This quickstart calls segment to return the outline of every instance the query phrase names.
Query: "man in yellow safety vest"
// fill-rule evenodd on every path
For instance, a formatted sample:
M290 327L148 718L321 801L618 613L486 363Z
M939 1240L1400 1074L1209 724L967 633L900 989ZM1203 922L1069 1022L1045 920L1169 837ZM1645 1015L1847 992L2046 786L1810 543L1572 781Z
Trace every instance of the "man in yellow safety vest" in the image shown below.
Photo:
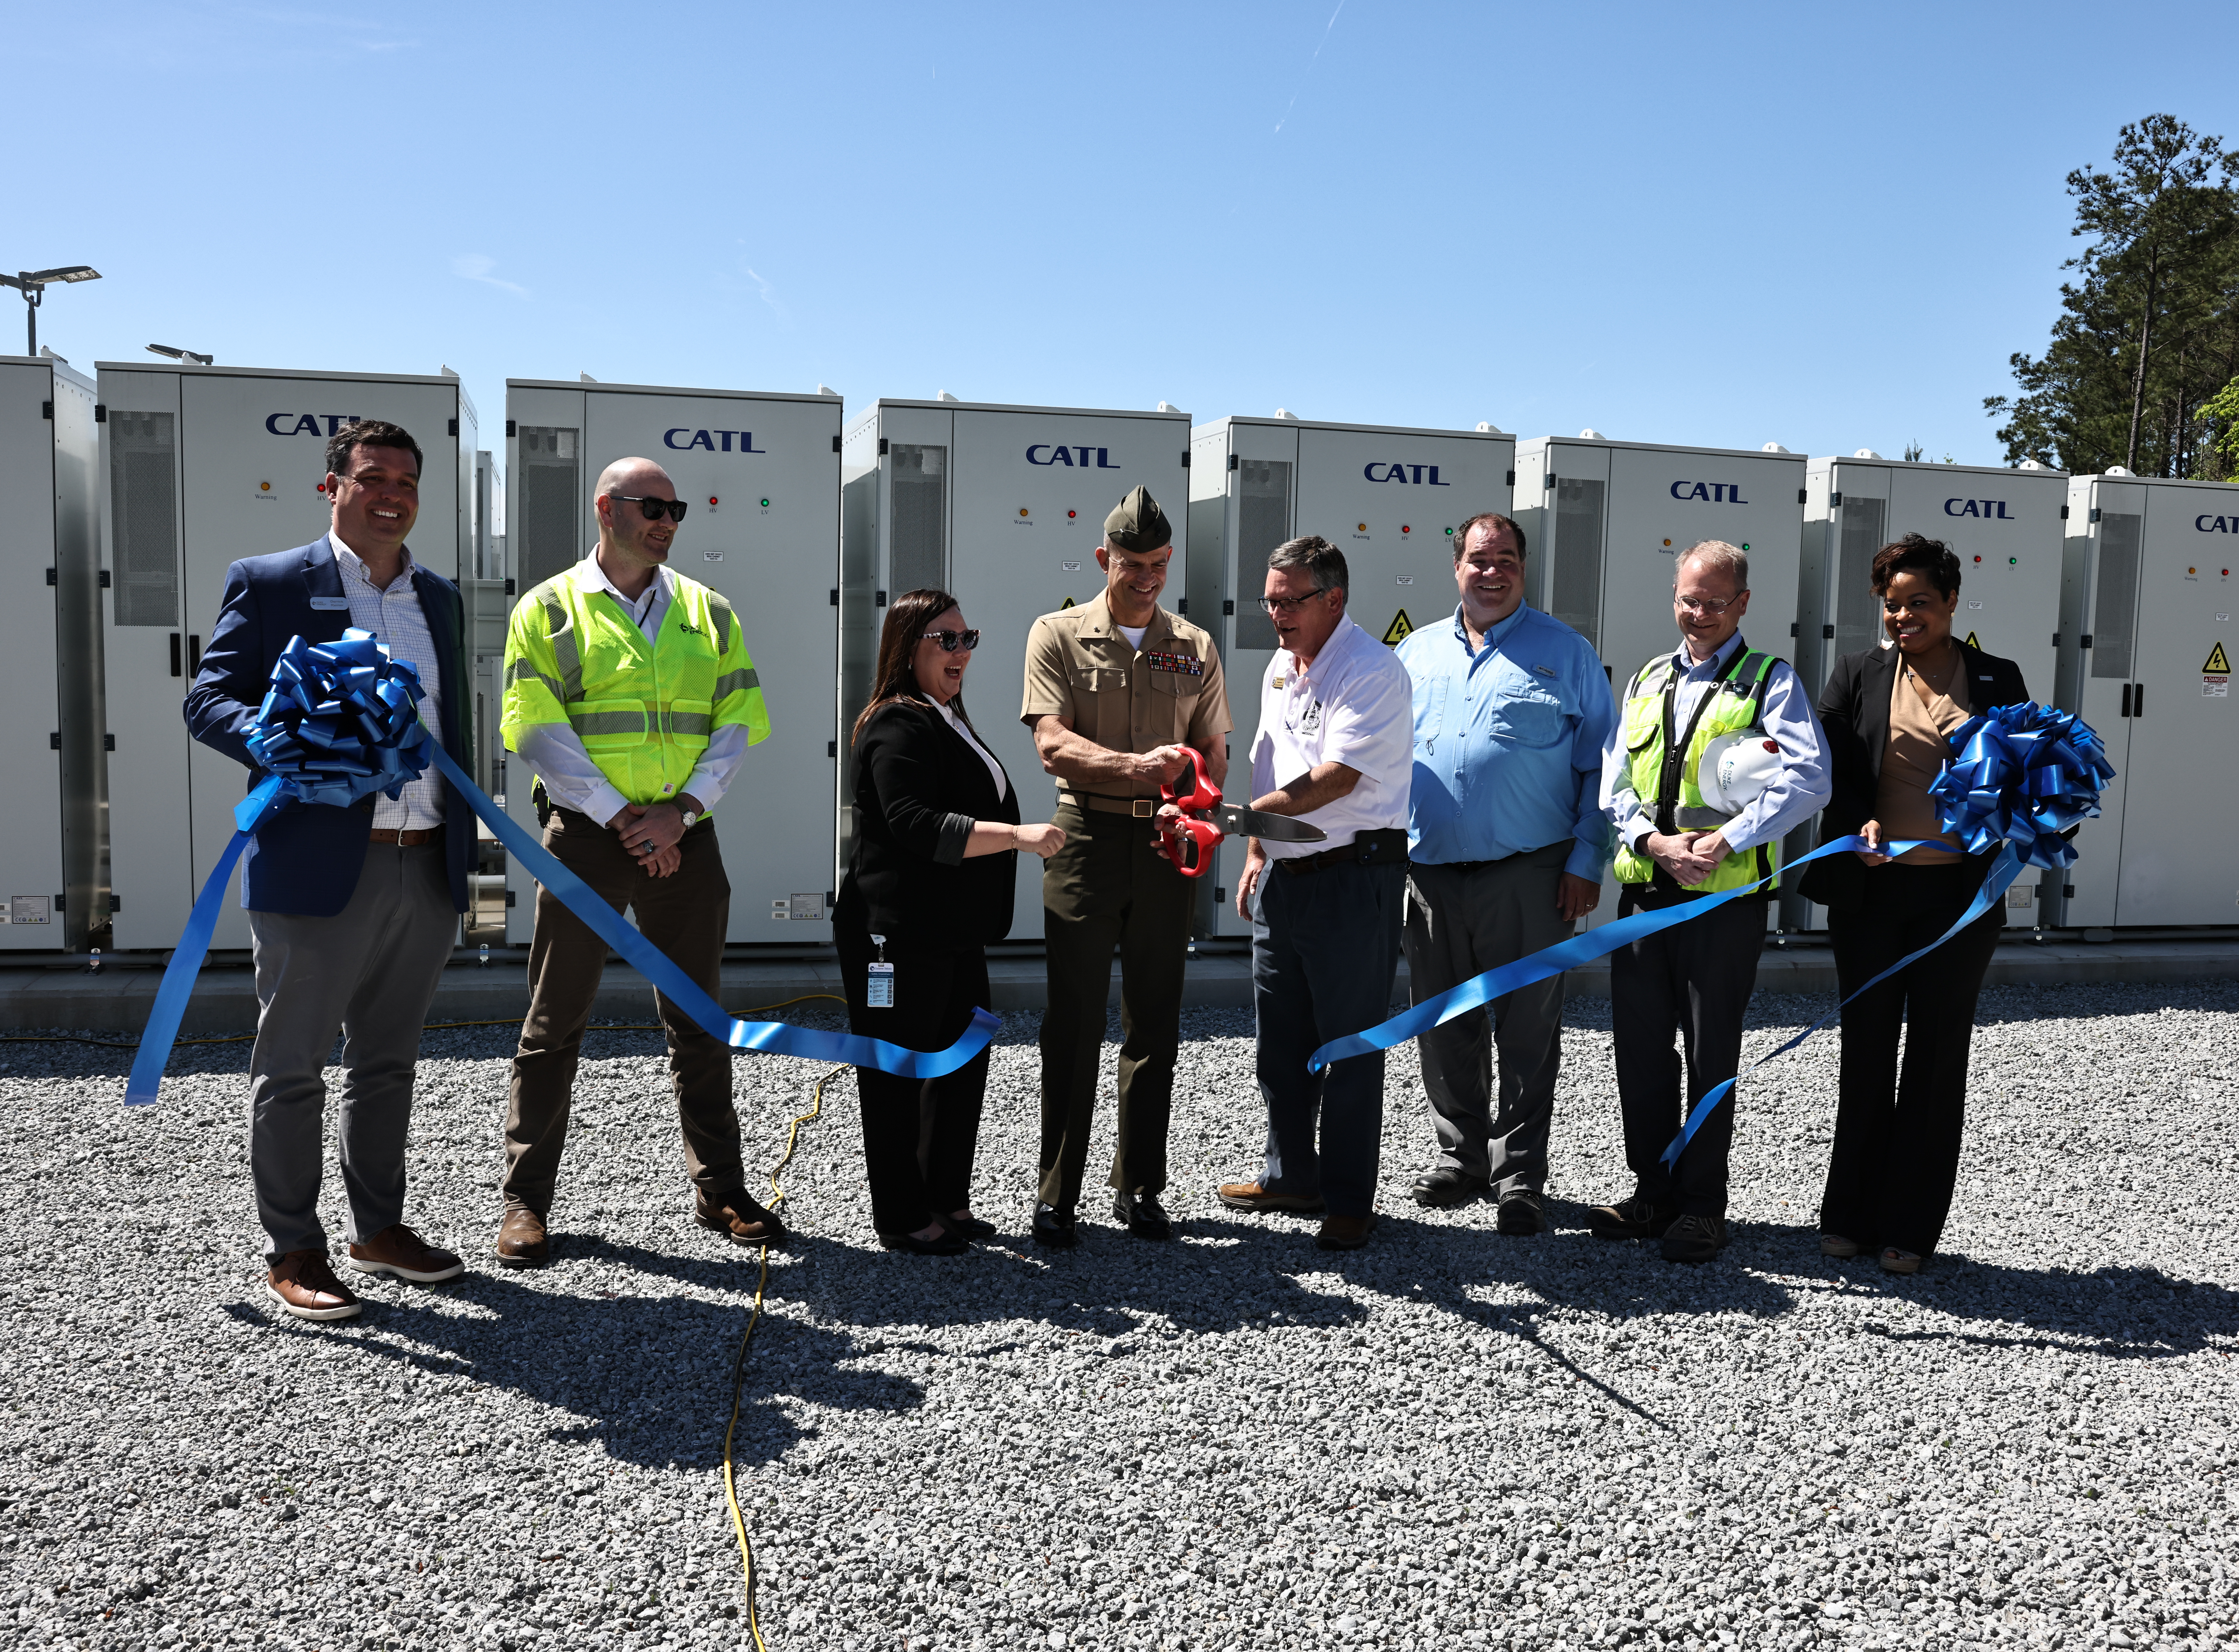
M728 924L729 886L709 813L729 786L746 750L770 732L762 694L737 618L726 598L665 566L687 508L658 464L632 457L608 465L595 487L599 541L594 554L528 592L513 609L507 641L502 728L506 745L535 770L545 846L616 909L634 909L639 930L714 998ZM528 973L532 1000L513 1066L505 1132L504 1212L496 1250L502 1264L536 1266L550 1257L548 1226L581 1041L608 955L608 944L543 887L538 890ZM699 1224L744 1244L783 1240L782 1225L746 1192L729 1049L662 998L659 998Z
M1674 616L1684 647L1651 660L1633 676L1604 753L1601 803L1616 826L1619 915L1664 908L1755 883L1777 872L1782 837L1817 813L1832 793L1825 741L1803 682L1789 662L1749 647L1739 629L1749 606L1748 559L1740 547L1709 540L1682 552L1675 565ZM1696 1101L1737 1072L1744 1019L1764 938L1771 885L1613 952L1611 985L1615 1059L1633 1195L1591 1212L1591 1231L1606 1239L1658 1237L1667 1260L1707 1262L1726 1242L1727 1168L1737 1097L1724 1100L1670 1168L1661 1159ZM1699 772L1707 750L1724 735L1752 736L1761 775L1746 800L1705 796ZM1685 1045L1684 1091L1675 1033Z

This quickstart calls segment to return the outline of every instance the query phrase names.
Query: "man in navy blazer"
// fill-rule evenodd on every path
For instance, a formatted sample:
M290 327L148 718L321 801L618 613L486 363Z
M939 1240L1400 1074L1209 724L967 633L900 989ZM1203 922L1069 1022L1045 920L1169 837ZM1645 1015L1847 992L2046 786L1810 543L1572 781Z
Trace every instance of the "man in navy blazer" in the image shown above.
M243 859L242 904L249 910L261 1017L252 1060L251 1173L269 1240L267 1295L290 1316L320 1322L356 1317L362 1304L334 1273L317 1206L322 1169L323 1070L337 1031L346 1035L339 1155L349 1205L349 1258L355 1270L429 1284L460 1275L460 1257L429 1245L403 1223L406 1144L421 1028L467 905L476 832L470 807L431 769L392 799L378 794L351 807L294 805L262 825ZM243 740L278 656L291 638L334 642L352 625L374 633L395 658L413 661L429 695L420 709L455 760L471 771L470 680L463 647L464 609L456 585L415 562L405 542L416 516L422 451L405 430L370 420L342 428L327 445L331 532L307 547L236 561L229 569L222 611L183 707L192 737L246 766L249 786L263 777Z

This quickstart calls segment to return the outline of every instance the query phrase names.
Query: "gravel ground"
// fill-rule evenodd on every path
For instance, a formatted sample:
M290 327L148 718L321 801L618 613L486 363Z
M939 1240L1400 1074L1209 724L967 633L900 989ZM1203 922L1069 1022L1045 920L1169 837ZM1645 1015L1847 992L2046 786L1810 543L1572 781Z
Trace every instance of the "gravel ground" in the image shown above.
M1624 1191L1605 1004L1573 1002L1558 1122L1552 1235L1503 1240L1486 1205L1425 1214L1404 1198L1430 1153L1412 1051L1391 1061L1380 1232L1359 1255L1317 1252L1307 1221L1226 1212L1210 1184L1257 1169L1248 1018L1193 1013L1182 1059L1173 1158L1178 1244L1133 1242L1093 1207L1080 1251L1045 1259L1017 1240L931 1262L873 1248L849 1081L835 1081L787 1178L799 1241L771 1270L771 1307L748 1354L736 1458L774 1648L1192 1648L2211 1646L2239 1634L2232 1463L2239 1266L2232 1236L2239 982L1989 992L1976 1047L1970 1142L1947 1254L1916 1279L1821 1258L1810 1225L1830 1132L1837 1034L1824 1034L1744 1091L1731 1249L1699 1271L1584 1234L1584 1206ZM507 1033L431 1033L422 1070L413 1220L471 1257L455 1286L371 1283L362 1320L316 1330L275 1317L262 1299L245 1157L243 1045L183 1052L158 1106L119 1110L126 1052L67 1044L0 1043L1 1622L19 1647L739 1648L748 1642L719 1470L733 1357L755 1285L754 1259L693 1227L654 1037L602 1032L584 1065L549 1270L502 1273L489 1263ZM1021 1234L1037 1126L1032 1018L1013 1018L999 1048L981 1155L982 1211ZM781 1058L739 1062L751 1160L772 1163L817 1070ZM1752 1049L1824 1006L1761 996Z

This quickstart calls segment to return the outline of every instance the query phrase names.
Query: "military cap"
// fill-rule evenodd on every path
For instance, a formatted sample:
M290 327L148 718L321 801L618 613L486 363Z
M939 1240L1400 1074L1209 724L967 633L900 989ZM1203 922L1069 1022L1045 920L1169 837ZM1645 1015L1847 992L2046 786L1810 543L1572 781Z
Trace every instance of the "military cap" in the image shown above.
M1104 525L1106 541L1120 549L1139 554L1155 551L1171 545L1173 539L1172 526L1162 509L1146 488L1138 486L1107 516Z

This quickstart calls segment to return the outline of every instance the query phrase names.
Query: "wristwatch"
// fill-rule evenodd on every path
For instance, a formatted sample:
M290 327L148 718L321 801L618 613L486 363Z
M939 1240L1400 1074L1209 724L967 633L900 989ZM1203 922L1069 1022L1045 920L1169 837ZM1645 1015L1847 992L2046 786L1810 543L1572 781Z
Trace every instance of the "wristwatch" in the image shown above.
M680 816L682 826L688 830L701 818L700 812L688 809L680 811Z

